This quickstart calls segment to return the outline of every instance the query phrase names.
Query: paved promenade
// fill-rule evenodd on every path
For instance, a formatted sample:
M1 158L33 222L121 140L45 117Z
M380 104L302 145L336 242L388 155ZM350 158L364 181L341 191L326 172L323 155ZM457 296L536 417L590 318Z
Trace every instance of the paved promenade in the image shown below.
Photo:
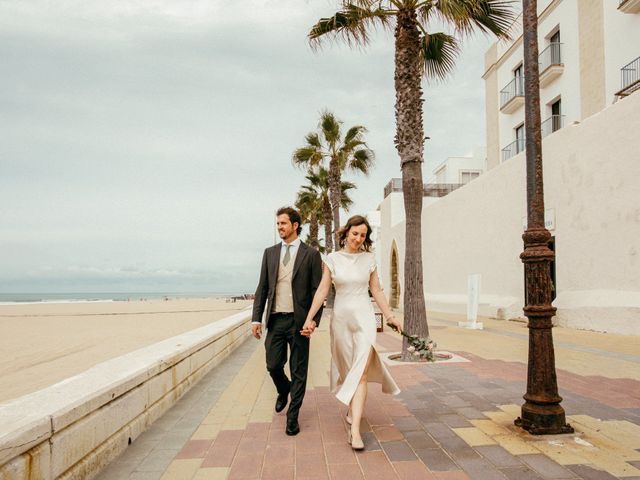
M568 421L576 429L573 435L534 437L513 426L526 388L526 361L528 340L526 324L483 319L485 331L464 330L456 326L461 317L434 313L429 319L432 336L441 349L455 354L453 361L430 364L392 364L391 371L403 391L396 397L384 395L372 384L362 427L366 450L355 454L346 442L345 408L328 391L329 343L327 317L313 336L308 388L300 417L301 433L294 437L285 436L285 415L273 412L276 392L264 368L264 346L252 338L214 370L97 478L105 480L329 479L429 479L452 480L475 479L640 479L640 342L639 338L558 328L554 329L559 387ZM386 329L377 339L379 352L397 352L400 348L400 336Z

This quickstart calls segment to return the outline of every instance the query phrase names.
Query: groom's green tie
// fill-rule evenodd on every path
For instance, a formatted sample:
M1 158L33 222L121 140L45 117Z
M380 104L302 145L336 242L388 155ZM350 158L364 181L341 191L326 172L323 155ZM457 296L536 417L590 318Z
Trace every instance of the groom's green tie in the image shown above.
M285 255L283 261L283 265L286 266L289 262L291 257L290 253L290 249L291 245L286 245L286 250Z

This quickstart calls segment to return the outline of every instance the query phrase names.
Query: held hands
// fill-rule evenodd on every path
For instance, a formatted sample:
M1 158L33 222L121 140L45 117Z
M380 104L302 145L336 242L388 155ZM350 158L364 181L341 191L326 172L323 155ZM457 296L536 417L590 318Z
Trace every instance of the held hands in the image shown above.
M306 337L309 338L314 331L317 326L316 322L313 320L309 320L308 318L304 324L302 329L300 332L301 335Z

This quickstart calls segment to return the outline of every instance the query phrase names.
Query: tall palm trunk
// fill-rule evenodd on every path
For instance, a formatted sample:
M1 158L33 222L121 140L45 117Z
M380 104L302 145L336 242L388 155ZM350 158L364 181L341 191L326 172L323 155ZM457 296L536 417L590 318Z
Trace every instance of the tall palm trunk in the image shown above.
M309 238L311 246L317 250L319 247L319 242L318 238L319 234L319 228L318 215L315 211L311 213L309 221Z
M333 252L332 226L331 205L329 199L325 198L323 205L324 228L325 230L325 253L327 254Z
M333 239L337 250L338 248L338 232L340 228L340 215L339 211L341 202L341 176L340 172L339 161L336 155L333 155L330 161L329 170L329 190L331 205L333 225L333 230L334 234Z
M423 337L429 334L424 296L422 259L421 222L423 191L422 168L424 136L422 114L422 96L421 81L422 73L418 62L420 45L420 39L415 9L400 9L397 15L397 22L395 32L395 76L396 104L395 108L397 128L395 142L401 161L404 200L406 216L406 222L404 276L405 287L404 294L404 326L408 333ZM408 360L410 355L407 349L407 339L404 337L403 359Z

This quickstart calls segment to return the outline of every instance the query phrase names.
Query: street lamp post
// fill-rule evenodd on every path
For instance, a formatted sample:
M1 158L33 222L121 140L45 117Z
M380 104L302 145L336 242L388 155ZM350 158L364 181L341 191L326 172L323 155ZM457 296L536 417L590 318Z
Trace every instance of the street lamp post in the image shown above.
M527 206L527 229L523 235L524 249L521 258L524 264L525 274L526 304L523 311L528 318L529 338L527 389L519 418L514 423L533 434L548 434L573 433L573 428L566 422L564 410L560 404L562 400L558 393L552 333L552 318L557 310L552 305L552 286L549 266L556 256L548 245L551 235L545 227L544 216L543 177L542 157L537 27L537 0L523 0L523 30L526 150Z

